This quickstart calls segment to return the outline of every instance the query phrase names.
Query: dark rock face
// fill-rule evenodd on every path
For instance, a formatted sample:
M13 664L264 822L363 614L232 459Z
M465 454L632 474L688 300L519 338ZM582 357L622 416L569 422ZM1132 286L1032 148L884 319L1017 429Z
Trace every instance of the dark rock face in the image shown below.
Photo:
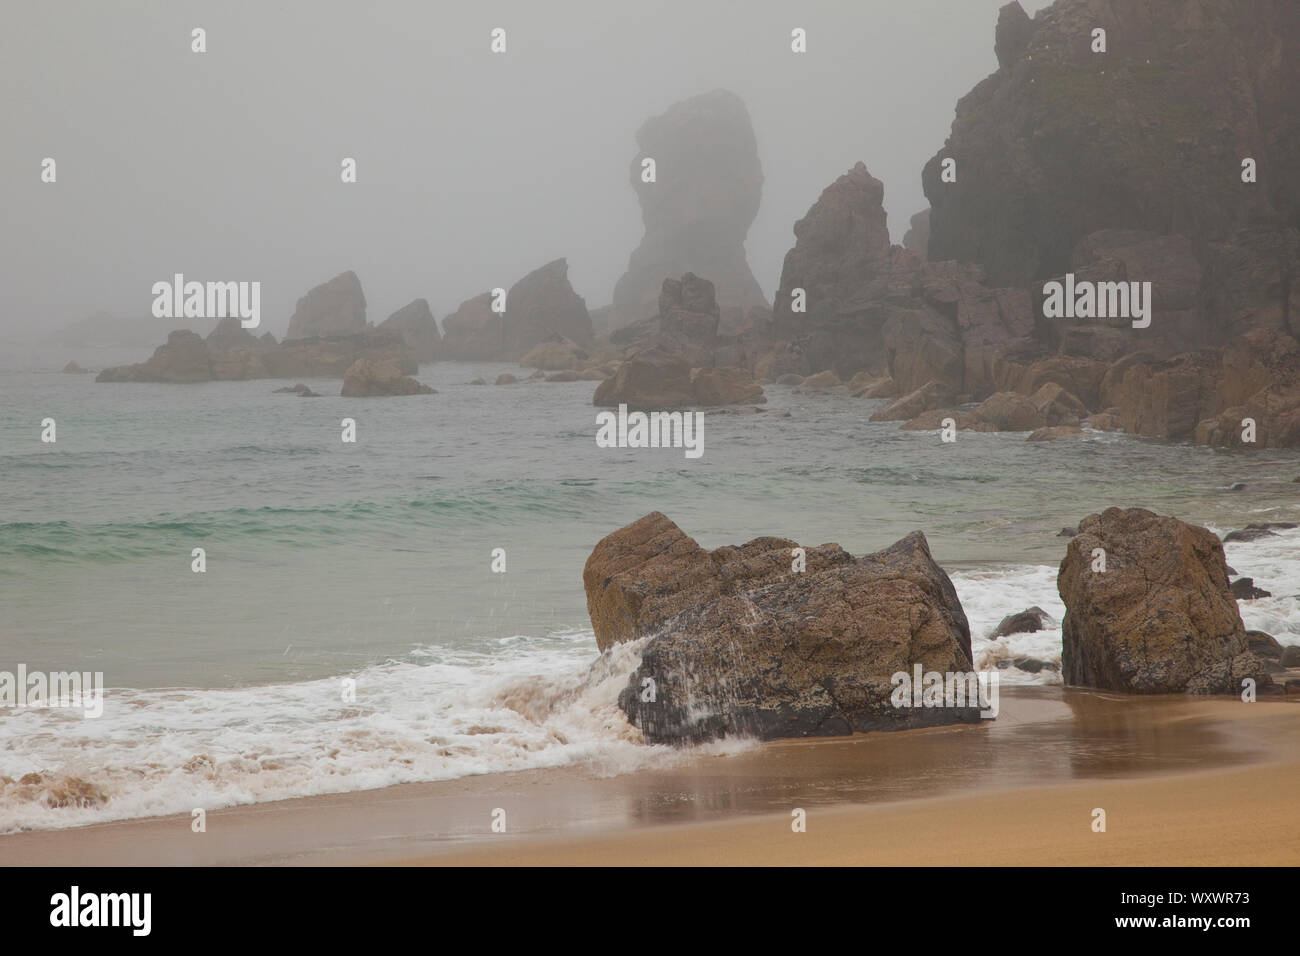
M1029 43L1034 31L1034 24L1017 0L1013 0L1000 8L995 34L995 52L1000 69L1009 68L1022 56Z
M995 44L1000 68L959 101L949 140L922 171L923 187L932 207L930 257L980 263L993 282L1009 284L1065 272L1074 246L1083 236L1101 229L1137 229L1207 240L1270 216L1296 225L1300 183L1291 172L1300 144L1300 69L1300 5L1284 0L1232 4L1208 0L1152 0L1139 4L1114 4L1100 0L1058 0L1031 19L1014 3L1000 11ZM1257 184L1241 183L1241 163L1253 157L1261 170ZM941 160L957 159L957 182L940 182ZM1091 52L1091 30L1107 29L1107 53Z
M435 318L426 299L419 298L395 312L378 326L378 330L397 332L412 349L418 362L435 361L442 357L442 337Z
M1222 543L1208 530L1145 510L1113 508L1084 518L1069 545L1058 575L1058 589L1067 608L1063 624L1063 666L1065 683L1133 693L1241 693L1243 679L1250 677L1263 687L1271 681L1257 658L1249 652L1249 643L1229 583ZM1093 570L1095 548L1105 552L1105 571Z
M647 120L636 134L638 152L630 167L630 180L637 193L645 228L644 239L630 257L629 268L615 287L611 329L654 315L662 280L688 272L709 276L716 284L719 304L744 309L768 304L745 259L744 241L759 207L763 177L750 117L742 101L730 92L718 90L677 103L661 115ZM657 182L642 182L642 160L655 159Z
M923 535L918 532L877 553L856 559L832 543L807 550L807 570L792 572L791 555L795 541L761 537L741 546L705 551L664 516L655 512L599 542L584 571L589 607L600 646L653 634L619 702L629 718L651 741L681 743L738 733L766 738L831 735L979 720L978 707L894 707L892 675L919 665L927 672L953 673L970 671L970 629L950 580L931 558ZM654 682L654 700L646 699L646 680Z
M286 335L287 340L319 336L323 337L361 333L366 330L366 303L359 279L353 271L347 271L312 289L298 301Z

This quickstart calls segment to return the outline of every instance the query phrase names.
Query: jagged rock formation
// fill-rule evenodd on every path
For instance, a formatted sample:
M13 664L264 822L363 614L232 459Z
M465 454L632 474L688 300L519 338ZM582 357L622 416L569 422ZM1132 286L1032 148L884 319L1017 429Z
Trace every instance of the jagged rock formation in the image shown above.
M765 738L832 735L979 720L977 707L894 707L892 674L902 671L968 672L971 666L969 625L949 578L931 559L924 536L918 532L877 553L857 559L833 543L806 549L806 571L792 570L793 541L769 536L707 552L657 511L599 541L584 569L589 611L600 647L653 634L618 703L650 741L678 743L746 733ZM644 694L647 678L656 687L652 701Z
M980 263L999 284L1035 279L1066 271L1073 249L1085 235L1105 228L1184 234L1195 242L1223 237L1237 228L1270 220L1300 224L1300 184L1294 174L1300 131L1300 7L1290 0L1225 3L1214 0L1152 0L1139 4L1117 4L1104 0L1058 0L1029 20L1017 3L1008 5L999 17L995 44L1000 68L959 101L948 143L927 163L921 179L932 208L930 256ZM1249 156L1258 162L1258 183L1241 181L1242 161ZM940 181L941 159L957 159L957 182ZM1106 29L1107 51L1092 52L1092 29Z
M426 299L419 298L395 312L376 328L380 331L394 331L401 335L404 341L413 349L417 361L424 362L435 361L442 357L442 337L435 318Z
M489 291L461 303L456 311L443 319L444 349L447 358L464 361L485 361L499 359L505 348L503 316L492 311L493 296Z
M636 134L638 152L631 165L630 179L641 206L646 233L615 288L610 329L655 315L660 286L664 278L690 272L708 276L716 283L718 300L723 307L749 308L768 305L745 259L744 240L759 208L763 177L751 120L743 102L731 92L718 90L679 102L660 115L647 120ZM642 160L655 159L656 182L642 182Z
M1300 284L1290 278L1300 259L1300 233L1292 229L1250 228L1198 247L1185 236L1130 229L1106 229L1084 235L1071 252L1068 267L1075 283L1150 283L1148 326L1135 329L1132 316L1092 319L1045 318L1043 287L990 287L978 266L931 259L888 243L880 183L860 164L828 188L796 228L796 245L787 256L774 316L775 349L754 363L765 380L829 368L844 379L861 370L889 376L863 394L896 399L873 414L874 420L900 420L917 430L952 416L958 427L1030 430L1057 426L1051 437L1064 437L1085 420L1094 428L1217 445L1250 443L1243 420L1256 422L1255 448L1300 446L1300 367L1290 329L1300 324ZM1034 408L1031 399L1049 382L1069 393L1069 415ZM793 312L794 292L801 287L806 295L807 313ZM971 413L956 410L958 403L992 401Z
M567 277L567 261L561 257L533 271L517 282L508 290L504 320L505 358L518 360L541 342L563 339L582 345L590 344L593 337L591 321L584 299L575 293Z
M951 262L927 262L924 254L891 245L883 205L883 185L860 163L826 189L795 228L796 244L786 256L773 316L773 333L780 355L769 367L772 373L793 372L805 375L830 368L845 380L858 371L888 372L899 395L909 393L933 381L951 394L983 399L1001 386L1001 366L1012 357L1044 354L1045 346L1032 340L1035 325L1028 293L1018 289L993 289L983 284L980 269ZM796 290L803 290L806 312L795 312Z
M359 280L354 272L349 270L314 288L298 300L286 334L286 339L299 339L315 336L349 335L366 331L366 303Z
M1243 678L1252 678L1261 686L1271 683L1266 670L1252 653L1229 582L1222 542L1208 530L1142 509L1111 509L1084 518L1069 545L1058 575L1058 589L1067 609L1062 623L1064 676L1067 683L1132 693L1203 693L1240 694ZM1105 570L1097 570L1097 548L1104 552Z
M146 362L105 369L97 377L96 382L141 382L190 383L217 380L243 380L273 378L341 377L358 359L392 362L405 374L412 374L419 368L414 352L398 333L369 330L358 334L290 340L277 344L269 333L259 339L241 327L238 317L224 318L205 340L194 332L176 329Z
M567 260L560 258L536 269L517 282L507 291L504 314L493 312L493 294L485 293L465 302L443 322L445 336L443 346L446 357L465 361L518 361L543 342L571 342L579 346L589 345L593 338L591 320L583 298L575 293L567 278Z

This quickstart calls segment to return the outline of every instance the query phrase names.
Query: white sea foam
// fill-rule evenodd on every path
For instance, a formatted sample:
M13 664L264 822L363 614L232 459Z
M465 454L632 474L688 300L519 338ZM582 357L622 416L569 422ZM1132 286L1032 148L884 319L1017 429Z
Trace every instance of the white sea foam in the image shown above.
M517 770L577 765L594 774L610 775L672 763L690 753L646 744L617 707L617 696L640 659L641 642L618 646L597 658L590 629L535 637L504 638L491 651L473 652L436 647L419 648L407 661L386 663L323 680L227 689L128 690L108 688L103 717L93 720L59 709L0 710L0 779L0 815L0 832L72 826L115 819L189 812L263 801ZM957 571L951 575L971 625L976 668L996 667L1000 659L1032 658L1058 666L1030 674L1013 666L999 671L1003 684L1060 684L1062 603L1056 590L1057 566L1028 565ZM1272 633L1283 644L1300 644L1300 534L1300 528L1256 541L1227 544L1228 563L1274 596L1239 604L1246 627ZM1052 620L1043 631L989 640L1001 618L1037 604ZM755 746L749 741L729 741L703 748L704 752L731 753ZM342 702L341 679L357 680L357 702ZM98 790L108 801L77 806ZM68 777L85 781L90 790L68 784ZM28 774L41 774L39 782L20 782Z
M0 831L71 826L114 819L181 813L297 796L378 788L403 782L432 781L505 771L576 765L603 776L678 759L672 748L646 745L616 705L617 695L639 661L640 643L621 645L594 660L590 630L542 638L507 638L496 653L467 653L429 647L413 655L417 662L392 662L326 680L219 690L108 690L104 715L95 721L47 710L0 710L0 775L14 782L0 782ZM86 782L109 799L91 806L74 805L87 791L68 786L69 776ZM342 702L342 678L356 679L356 703ZM749 746L736 741L713 749L728 752ZM23 776L40 773L41 782L21 783Z

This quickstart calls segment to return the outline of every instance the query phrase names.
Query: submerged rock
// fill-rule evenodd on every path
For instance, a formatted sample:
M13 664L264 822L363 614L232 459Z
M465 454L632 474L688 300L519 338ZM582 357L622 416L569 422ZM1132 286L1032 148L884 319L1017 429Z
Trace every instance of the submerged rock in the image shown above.
M990 640L1020 633L1033 633L1044 629L1052 624L1049 617L1039 606L1033 606L1025 610L1003 618L990 636Z
M1252 600L1272 596L1271 592L1255 587L1253 577L1241 577L1231 583L1230 589L1234 598L1238 600Z

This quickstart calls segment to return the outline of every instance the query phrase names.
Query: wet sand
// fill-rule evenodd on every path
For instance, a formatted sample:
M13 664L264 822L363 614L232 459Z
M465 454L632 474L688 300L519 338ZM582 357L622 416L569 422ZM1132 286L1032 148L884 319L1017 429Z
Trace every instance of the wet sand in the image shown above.
M208 811L206 833L193 834L187 815L0 836L0 865L271 865L385 863L512 864L1012 864L1300 864L1300 701L1128 697L1097 692L1038 687L1004 688L999 719L971 726L755 745L728 756L682 752L670 766L602 778L578 768L492 775ZM807 811L807 833L791 832L791 810ZM1107 811L1107 832L1092 832L1092 809ZM505 810L507 832L492 832L493 812Z

